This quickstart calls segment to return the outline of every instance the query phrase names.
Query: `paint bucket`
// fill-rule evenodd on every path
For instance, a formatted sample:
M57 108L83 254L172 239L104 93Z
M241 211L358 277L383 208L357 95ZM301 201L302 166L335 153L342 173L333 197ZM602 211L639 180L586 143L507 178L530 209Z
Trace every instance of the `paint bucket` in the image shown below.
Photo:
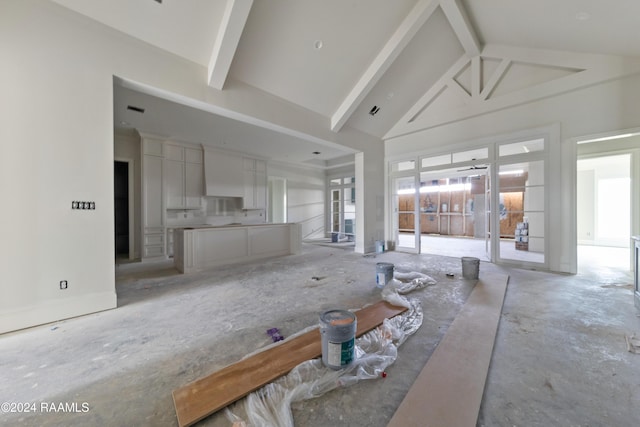
M462 265L462 274L463 278L468 279L478 279L479 275L479 265L480 261L478 258L470 257L461 257Z
M379 254L384 252L385 250L385 245L383 240L379 240L375 242L375 252Z
M334 243L338 242L338 233L335 233L335 232L331 234L331 242Z
M394 264L390 263L381 262L376 264L376 280L377 286L381 288L385 286L393 278L394 268Z
M320 319L320 327L322 350L322 361L324 365L332 369L341 369L351 364L355 357L355 338L357 323L357 319L354 313L344 310L330 310L321 314Z

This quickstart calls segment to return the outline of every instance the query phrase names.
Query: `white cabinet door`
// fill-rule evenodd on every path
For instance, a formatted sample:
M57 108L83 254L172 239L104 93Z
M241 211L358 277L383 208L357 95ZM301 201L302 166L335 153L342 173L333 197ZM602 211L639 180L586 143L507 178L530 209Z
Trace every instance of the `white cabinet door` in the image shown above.
M201 197L204 196L204 187L203 183L204 177L203 167L202 163L203 159L202 150L168 144L165 150L165 157L166 161L165 166L165 188L167 200L167 209L199 209L201 206Z
M201 198L204 194L204 175L203 164L191 163L185 163L185 188L184 192L185 198L185 208L201 208Z
M267 206L267 162L246 157L243 159L244 165L244 209L265 209Z
M164 228L163 211L163 159L160 157L145 155L143 159L144 163L143 167L144 171L143 182L143 196L144 194L143 207L144 212L143 220L145 228Z
M167 209L181 209L185 208L185 163L182 161L170 160L166 160L165 167L165 179L166 201L166 205Z
M142 161L142 228L143 238L142 257L147 258L164 256L165 247L164 240L163 173L164 173L163 158L157 156L144 154Z
M256 172L255 180L256 184L255 189L255 198L256 200L255 207L259 209L265 209L267 204L267 177L266 173Z
M244 202L243 207L246 209L266 209L267 188L266 161L248 158L243 158L244 182L245 187L244 192Z

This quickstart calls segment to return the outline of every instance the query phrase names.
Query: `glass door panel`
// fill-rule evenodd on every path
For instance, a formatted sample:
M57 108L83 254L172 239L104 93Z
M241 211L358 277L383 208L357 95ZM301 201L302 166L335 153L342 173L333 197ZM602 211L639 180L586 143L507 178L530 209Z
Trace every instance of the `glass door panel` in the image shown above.
M530 263L545 263L545 198L544 175L544 160L500 165L498 178L499 196L499 229L495 229L500 238L499 258L503 260L515 260Z
M400 250L404 250L417 253L419 232L416 213L416 201L417 197L415 177L412 176L408 177L393 178L393 204L394 211L393 226L396 248Z
M491 211L492 201L491 178L491 171L492 169L488 166L485 177L484 208L484 224L485 256L489 261L493 261L492 251L491 236L491 226L492 218Z
M356 224L355 223L356 214L355 203L355 187L348 187L343 189L343 218L342 231L349 241L355 241Z

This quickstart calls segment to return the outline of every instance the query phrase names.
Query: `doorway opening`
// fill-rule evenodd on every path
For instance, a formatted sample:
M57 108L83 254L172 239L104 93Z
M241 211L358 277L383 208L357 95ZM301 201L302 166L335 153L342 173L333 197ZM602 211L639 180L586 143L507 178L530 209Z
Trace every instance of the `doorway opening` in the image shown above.
M349 247L355 246L356 222L355 177L351 176L335 178L329 179L329 216L330 220L329 225L330 234L332 243L344 243Z
M578 272L585 272L589 270L605 268L629 271L631 267L631 216L632 208L631 175L632 153L608 154L579 156L577 163L577 224L578 246Z
M131 224L132 220L132 211L133 207L132 200L132 161L126 160L116 160L114 163L114 238L115 258L117 262L131 260L134 258L133 251L133 236Z

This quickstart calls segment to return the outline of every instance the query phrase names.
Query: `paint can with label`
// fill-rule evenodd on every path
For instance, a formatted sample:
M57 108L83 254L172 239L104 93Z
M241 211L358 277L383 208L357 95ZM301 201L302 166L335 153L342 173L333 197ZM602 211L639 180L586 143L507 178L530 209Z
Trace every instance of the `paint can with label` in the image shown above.
M354 313L344 310L330 310L321 314L320 319L320 327L322 350L322 361L324 365L332 369L341 369L346 367L352 363L355 357L355 337L357 325L357 319Z
M393 279L394 269L394 264L390 263L381 262L376 264L376 281L377 287L382 288L389 282Z

